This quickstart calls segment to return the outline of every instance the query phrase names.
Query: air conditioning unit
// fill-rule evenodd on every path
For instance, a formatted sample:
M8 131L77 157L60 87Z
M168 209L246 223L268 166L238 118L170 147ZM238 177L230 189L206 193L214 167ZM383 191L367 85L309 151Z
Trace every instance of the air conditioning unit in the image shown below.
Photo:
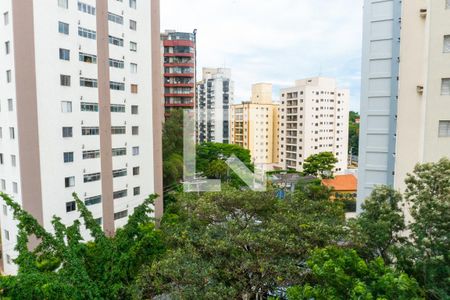
M418 85L416 89L417 89L417 93L422 94L423 94L424 90L424 89L423 85Z

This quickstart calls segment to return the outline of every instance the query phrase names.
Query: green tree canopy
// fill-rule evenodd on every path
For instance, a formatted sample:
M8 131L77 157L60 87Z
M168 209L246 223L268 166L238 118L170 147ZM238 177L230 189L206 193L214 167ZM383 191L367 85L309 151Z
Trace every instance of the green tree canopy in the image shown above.
M324 249L317 249L308 260L307 264L308 268L306 271L309 275L308 283L304 285L290 288L287 293L289 300L307 300L314 299L318 300L339 299L345 300L349 299L386 300L390 299L405 300L424 299L422 295L419 286L416 281L404 273L396 271L386 266L381 258L376 259L368 262L359 257L356 251L334 247L328 247Z
M333 178L333 170L335 165L338 161L334 154L330 152L323 152L318 154L312 155L305 160L303 166L303 171L304 175L320 176L322 178Z

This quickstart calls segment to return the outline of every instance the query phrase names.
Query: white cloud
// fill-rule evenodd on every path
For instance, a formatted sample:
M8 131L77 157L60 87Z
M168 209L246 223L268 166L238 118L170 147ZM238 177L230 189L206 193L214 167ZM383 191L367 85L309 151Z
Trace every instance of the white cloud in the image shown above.
M192 32L194 28L198 29L198 67L219 67L224 66L232 68L235 90L236 102L249 99L251 90L251 84L258 82L273 82L276 95L279 88L291 85L296 79L319 75L335 77L342 86L351 89L352 100L351 109L359 109L361 40L362 30L362 0L190 0L161 0L162 11L161 28Z

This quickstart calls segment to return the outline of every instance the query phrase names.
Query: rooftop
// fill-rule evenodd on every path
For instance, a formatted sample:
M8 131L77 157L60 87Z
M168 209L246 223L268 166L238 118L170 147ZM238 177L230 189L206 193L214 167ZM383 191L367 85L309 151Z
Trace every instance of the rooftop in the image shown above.
M332 188L336 191L356 191L357 189L357 179L354 175L350 174L348 175L336 175L335 178L331 179L323 179L322 182L323 185Z

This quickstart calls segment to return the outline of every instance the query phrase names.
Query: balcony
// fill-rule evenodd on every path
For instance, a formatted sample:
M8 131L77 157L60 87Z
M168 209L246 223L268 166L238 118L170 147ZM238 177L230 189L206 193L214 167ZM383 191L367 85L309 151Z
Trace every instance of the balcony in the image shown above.
M194 77L194 73L164 73L164 77L187 77L192 78Z

